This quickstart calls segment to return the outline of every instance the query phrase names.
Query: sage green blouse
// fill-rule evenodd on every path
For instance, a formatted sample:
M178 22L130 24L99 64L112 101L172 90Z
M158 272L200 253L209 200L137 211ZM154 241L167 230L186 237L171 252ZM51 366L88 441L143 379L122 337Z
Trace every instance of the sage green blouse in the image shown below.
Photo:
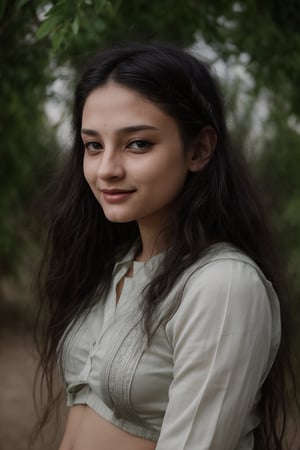
M69 327L62 349L62 373L66 387L69 406L87 404L106 420L129 433L158 442L155 450L253 450L253 431L260 421L257 408L261 387L273 363L280 341L280 316L278 299L271 285L261 271L249 257L228 244L222 243L211 246L199 260L183 274L157 311L156 325L181 288L183 292L180 305L168 322L158 326L148 347L141 325L141 292L159 265L163 255L156 255L145 263L133 261L133 278L126 278L120 298L116 304L116 285L125 274L132 263L134 252L130 252L114 267L113 280L107 296L99 301L84 318Z

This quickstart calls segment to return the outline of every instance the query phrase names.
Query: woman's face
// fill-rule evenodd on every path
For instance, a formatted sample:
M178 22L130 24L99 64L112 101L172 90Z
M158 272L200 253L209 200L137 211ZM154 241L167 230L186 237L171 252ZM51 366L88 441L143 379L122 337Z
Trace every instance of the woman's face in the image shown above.
M107 219L113 222L122 222L137 221L139 225L151 226L164 225L170 216L170 212L175 199L183 187L189 167L189 158L184 150L178 127L174 119L163 112L153 103L135 91L129 89L117 83L111 81L106 84L94 90L88 97L84 106L82 118L82 138L85 148L83 169L85 177L91 189L102 208Z

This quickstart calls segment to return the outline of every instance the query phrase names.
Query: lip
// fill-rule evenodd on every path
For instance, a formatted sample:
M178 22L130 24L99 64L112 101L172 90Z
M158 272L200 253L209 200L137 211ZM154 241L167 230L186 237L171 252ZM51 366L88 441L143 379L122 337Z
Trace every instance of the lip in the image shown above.
M118 203L124 201L129 198L131 194L132 194L136 191L135 190L131 190L113 189L102 189L101 191L105 200L109 203Z

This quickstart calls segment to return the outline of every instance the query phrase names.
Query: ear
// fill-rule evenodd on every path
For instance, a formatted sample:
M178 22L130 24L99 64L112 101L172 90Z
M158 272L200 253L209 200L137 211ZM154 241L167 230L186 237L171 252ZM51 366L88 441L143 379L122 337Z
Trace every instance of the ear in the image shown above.
M191 172L197 172L202 170L210 160L213 155L216 146L217 140L217 134L214 128L210 126L206 126L201 130L199 134L194 140L191 144L188 154L189 161L188 162L188 167Z

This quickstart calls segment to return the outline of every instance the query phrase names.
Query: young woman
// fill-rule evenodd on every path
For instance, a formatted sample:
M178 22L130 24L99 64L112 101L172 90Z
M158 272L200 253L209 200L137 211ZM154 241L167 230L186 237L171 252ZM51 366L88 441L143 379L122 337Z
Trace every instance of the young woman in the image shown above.
M233 151L228 136L219 91L206 66L187 52L168 44L124 45L104 51L90 63L77 87L74 108L74 145L58 189L40 281L40 298L49 313L41 355L43 370L52 391L52 371L57 359L65 385L70 410L60 450L226 450L281 449L285 415L284 380L286 337L285 302L268 231L259 202L247 175L241 156Z

